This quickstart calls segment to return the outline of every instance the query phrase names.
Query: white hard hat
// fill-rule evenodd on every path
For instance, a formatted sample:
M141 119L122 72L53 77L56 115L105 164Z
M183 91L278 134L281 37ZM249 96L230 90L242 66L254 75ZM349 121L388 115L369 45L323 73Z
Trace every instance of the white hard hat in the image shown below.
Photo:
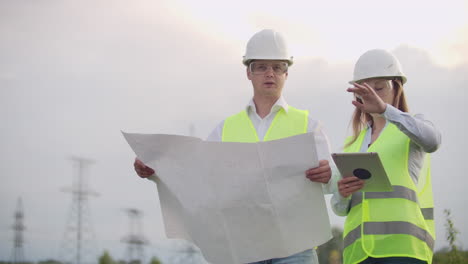
M403 84L408 80L402 71L400 63L396 57L388 51L380 49L374 49L368 51L361 55L355 65L354 69L354 73L353 80L348 83L352 84L365 79L376 78L401 77Z
M284 38L280 33L275 31L271 29L265 29L259 32L258 32L251 37L247 44L245 56L244 54L243 59L243 64L247 66L251 60L283 60L287 61L290 66L293 62L293 57L289 55L287 46L286 42Z

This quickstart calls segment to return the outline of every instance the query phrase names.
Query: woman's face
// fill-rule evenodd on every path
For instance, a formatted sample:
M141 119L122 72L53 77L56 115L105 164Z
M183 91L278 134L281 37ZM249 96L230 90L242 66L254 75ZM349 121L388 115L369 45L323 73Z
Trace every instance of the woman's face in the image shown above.
M391 80L380 78L371 78L373 79L369 79L358 82L360 84L366 83L373 88L376 93L384 102L388 104L393 105L394 95L395 97L395 91L393 88L393 84Z

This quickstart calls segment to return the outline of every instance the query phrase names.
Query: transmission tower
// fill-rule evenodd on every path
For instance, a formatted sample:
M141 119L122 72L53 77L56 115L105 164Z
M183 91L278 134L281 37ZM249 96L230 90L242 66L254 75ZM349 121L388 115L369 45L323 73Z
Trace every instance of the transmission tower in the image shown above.
M95 249L97 248L91 221L91 216L88 201L88 196L97 196L97 193L88 189L87 183L85 179L85 169L95 161L78 157L70 157L75 166L76 172L72 187L63 188L62 191L67 192L72 194L72 205L69 214L67 225L65 229L63 240L60 251L60 258L64 263L71 264L81 264L96 263L96 258Z
M142 219L142 212L136 209L132 208L130 209L126 209L129 219L129 233L124 237L123 237L121 241L127 244L127 263L143 263L144 259L144 246L150 243L148 241L143 235L143 231L141 217Z
M12 252L11 263L25 263L24 253L23 246L24 241L23 237L23 233L25 229L23 222L24 215L23 210L22 202L21 198L18 198L17 204L17 208L14 215L15 219L15 222L12 228L14 231L14 244Z
M195 126L193 123L190 123L189 128L189 136L194 137L195 137L196 132L194 131L196 131Z

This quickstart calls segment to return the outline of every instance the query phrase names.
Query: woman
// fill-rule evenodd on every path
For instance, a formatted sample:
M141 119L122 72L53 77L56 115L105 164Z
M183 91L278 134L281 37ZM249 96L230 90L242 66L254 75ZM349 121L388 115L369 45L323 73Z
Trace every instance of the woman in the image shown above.
M393 192L360 192L365 182L354 176L345 177L338 181L338 189L332 199L332 207L337 215L347 216L344 228L344 247L343 256L345 264L378 264L431 263L435 238L433 214L433 205L429 154L437 150L440 144L441 136L434 126L421 115L409 115L403 88L406 78L396 57L384 50L376 50L367 51L357 61L354 70L354 79L350 82L354 86L346 90L355 94L354 104L355 109L352 121L354 135L347 139L344 152L378 152L393 188Z

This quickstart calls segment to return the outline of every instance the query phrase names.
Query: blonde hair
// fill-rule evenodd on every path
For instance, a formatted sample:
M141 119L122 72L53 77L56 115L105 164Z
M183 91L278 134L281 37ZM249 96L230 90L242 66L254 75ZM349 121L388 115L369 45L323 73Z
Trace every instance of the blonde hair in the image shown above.
M354 143L361 132L365 128L369 122L373 122L373 118L370 114L363 112L358 108L355 108L351 121L353 133L351 140L344 145L347 147ZM397 79L392 79L392 85L395 92L393 101L391 105L403 112L408 112L409 110L403 90L403 86L402 82L400 78L395 78ZM356 100L362 103L361 98Z

